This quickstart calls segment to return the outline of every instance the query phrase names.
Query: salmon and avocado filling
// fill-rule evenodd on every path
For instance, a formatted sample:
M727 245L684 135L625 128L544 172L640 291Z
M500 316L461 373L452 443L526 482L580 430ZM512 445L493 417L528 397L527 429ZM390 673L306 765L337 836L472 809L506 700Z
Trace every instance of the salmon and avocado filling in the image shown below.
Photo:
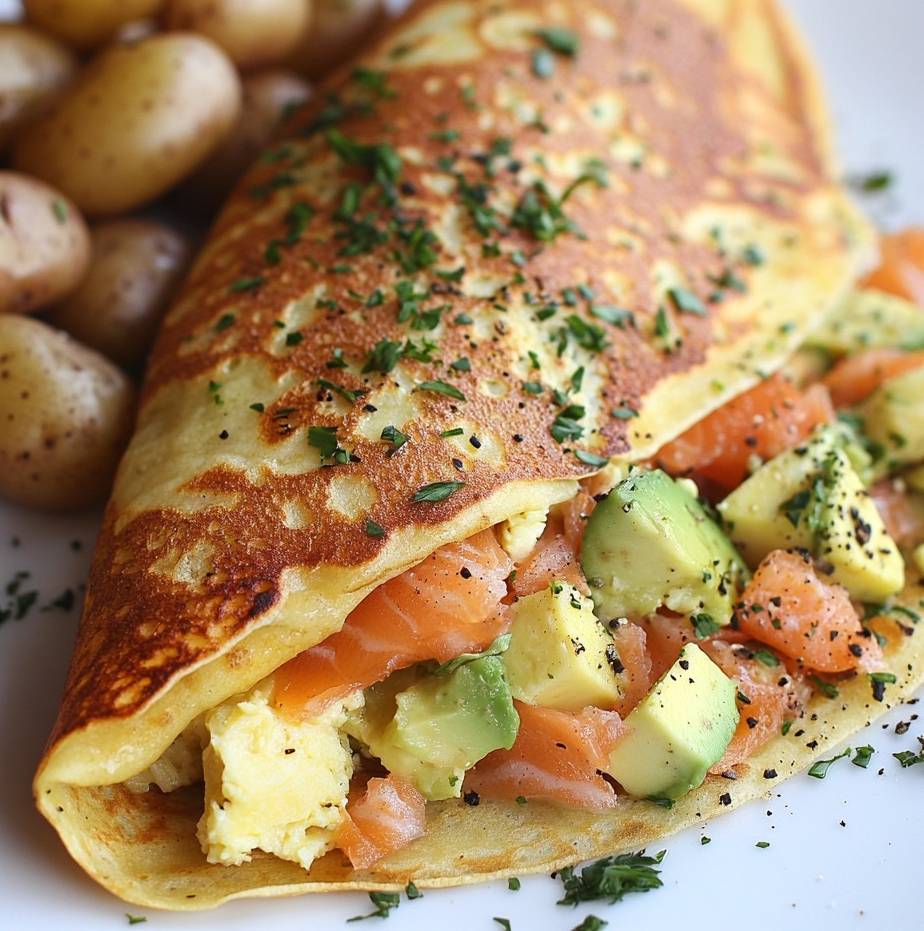
M815 695L836 697L838 679L868 674L875 700L894 679L888 668L890 638L908 626L880 623L912 566L924 574L924 355L901 334L924 333L924 312L899 296L867 290L852 296L784 375L774 375L702 420L603 494L583 490L563 505L526 512L446 547L369 593L335 634L290 661L253 689L198 718L154 765L128 783L137 792L154 785L165 792L203 779L206 801L197 836L211 863L240 864L258 849L308 866L320 855L339 848L356 869L366 869L425 832L427 802L458 798L473 806L485 798L606 810L627 796L670 804L716 773L726 773L775 737L784 737ZM876 273L877 284L909 279L905 276Z

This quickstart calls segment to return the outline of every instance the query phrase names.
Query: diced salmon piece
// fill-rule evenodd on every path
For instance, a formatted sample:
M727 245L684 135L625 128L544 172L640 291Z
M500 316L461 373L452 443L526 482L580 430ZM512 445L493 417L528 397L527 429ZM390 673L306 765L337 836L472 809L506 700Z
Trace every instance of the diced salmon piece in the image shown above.
M752 456L767 460L798 444L820 424L833 421L835 415L827 390L815 384L804 392L778 375L774 375L718 409L660 450L655 458L659 465L674 476L687 475L706 480L726 492L739 485L748 475Z
M477 764L465 777L465 790L473 790L486 798L542 800L578 808L600 810L611 809L618 803L614 788L599 772L608 765L609 755L624 730L620 716L614 712L589 707L576 714L515 702L520 718L520 730L512 749L494 751Z
M865 286L888 292L912 301L924 308L924 228L911 228L896 234L883 237L881 244L882 254L880 267L868 277Z
M884 348L867 350L842 359L824 376L823 383L828 389L835 407L845 407L857 404L877 390L884 382L924 365L924 351L906 351L899 349Z
M714 773L720 773L745 760L770 740L780 735L785 721L799 716L811 696L811 690L798 671L787 668L782 660L776 665L769 665L756 658L749 646L713 640L703 645L704 650L728 676L736 681L738 689L739 724L722 760L710 770Z
M347 856L355 869L367 869L384 857L404 847L425 833L426 815L426 803L424 797L415 787L390 775L385 778L374 777L369 779L362 794L349 801L344 822L338 832L336 844Z
M847 591L837 583L829 584L821 579L808 555L777 550L770 553L761 563L748 584L736 609L737 624L742 631L817 672L835 673L876 667L882 660L876 641L865 632Z
M645 630L635 623L627 622L611 629L617 656L623 669L617 676L623 697L614 709L624 718L649 691L652 683L652 662L647 647Z
M574 546L563 534L554 531L543 535L529 555L517 566L516 573L511 586L514 594L521 597L543 590L554 580L565 581L587 594L588 590Z
M282 666L275 674L275 705L295 717L313 713L355 689L368 687L397 670L425 660L447 661L463 653L481 651L510 626L511 620L503 600L507 593L506 579L514 565L489 529L467 540L442 547L417 566L378 587L365 598L348 617L341 630Z
M742 643L750 639L747 635L728 626L722 627L711 636L705 639L698 638L690 621L683 617L656 614L646 618L642 625L646 634L647 650L651 663L651 680L656 681L671 667L678 658L683 645L691 642L703 645L708 642L716 640L732 643Z

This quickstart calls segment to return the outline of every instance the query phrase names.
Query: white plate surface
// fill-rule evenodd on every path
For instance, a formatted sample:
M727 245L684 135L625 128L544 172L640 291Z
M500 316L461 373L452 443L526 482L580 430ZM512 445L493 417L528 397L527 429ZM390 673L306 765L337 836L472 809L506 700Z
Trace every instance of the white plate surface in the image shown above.
M776 793L733 814L665 841L664 888L611 906L602 903L576 910L555 906L561 886L547 877L524 878L520 892L509 892L505 885L427 893L423 901L403 902L384 927L391 929L499 929L492 916L508 917L514 931L569 931L590 911L609 921L611 928L678 928L688 931L742 925L752 931L836 927L842 929L921 926L920 891L924 829L924 766L902 771L890 754L916 746L915 736L924 733L924 717L902 736L894 735L894 725L924 711L924 704L897 709L851 741L855 745L871 743L877 751L867 771L841 761L823 782L803 776L790 780ZM278 930L343 928L345 918L370 911L363 894L234 903L210 914L177 915L127 907L91 883L70 862L56 838L32 808L28 782L54 715L76 622L76 611L50 610L0 628L0 929L100 931L128 926L126 911L147 916L146 928L236 931L256 927ZM886 168L896 172L896 189L867 203L889 227L924 219L924 127L920 96L924 83L924 2L916 0L790 0L821 62L840 132L841 150L847 173ZM48 519L0 505L0 586L20 569L32 572L22 590L37 590L44 605L84 579L97 518ZM754 846L763 839L772 843L766 850ZM713 839L707 847L699 842L704 833Z

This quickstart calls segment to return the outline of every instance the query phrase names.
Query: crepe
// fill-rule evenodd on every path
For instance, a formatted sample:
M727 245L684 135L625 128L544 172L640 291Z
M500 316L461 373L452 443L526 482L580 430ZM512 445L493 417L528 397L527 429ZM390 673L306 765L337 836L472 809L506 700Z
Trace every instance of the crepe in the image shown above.
M111 891L137 904L201 909L238 896L472 882L510 871L542 870L600 852L633 847L723 809L717 797L729 791L732 805L767 790L762 761L772 759L781 778L866 720L865 700L822 708L817 748L781 741L766 748L733 785L712 780L668 811L630 800L606 816L545 806L430 804L427 836L360 875L335 850L306 871L267 854L235 868L208 864L195 839L202 789L132 794L121 783L150 766L197 715L250 688L287 660L332 634L368 591L443 546L517 514L568 499L604 458L639 460L784 362L874 259L873 235L836 184L824 111L806 54L770 0L600 0L579 4L433 0L417 5L353 67L336 77L244 179L222 214L161 333L149 366L136 429L106 511L60 713L34 783L38 805L82 867ZM540 364L542 383L584 408L581 438L554 436L562 395L527 390ZM436 482L463 482L441 500L414 500ZM381 432L389 425L410 438L396 454ZM358 209L350 182L371 186ZM580 48L552 31L553 26L574 31Z

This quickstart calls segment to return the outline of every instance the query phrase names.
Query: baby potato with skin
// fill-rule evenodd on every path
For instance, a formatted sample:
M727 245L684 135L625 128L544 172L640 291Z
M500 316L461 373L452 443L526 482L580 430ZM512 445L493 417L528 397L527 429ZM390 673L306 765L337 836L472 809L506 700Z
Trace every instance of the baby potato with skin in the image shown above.
M104 222L91 229L92 253L89 270L78 288L65 301L53 308L47 316L49 322L69 333L84 344L104 354L124 368L136 369L143 363L153 341L159 322L185 271L191 250L188 240L166 224L144 219L127 218Z
M243 80L243 100L240 115L226 140L208 161L189 178L185 189L199 202L214 206L224 199L234 184L252 164L269 142L287 107L298 104L308 99L311 93L310 85L295 73L279 69L252 74Z
M206 36L222 47L238 67L245 69L276 64L292 51L307 26L311 16L311 0L167 0L163 23L168 29L193 31Z
M118 462L129 435L133 418L134 390L128 378L108 360L31 317L0 316L0 495L17 503L50 510L75 510L98 504L107 494Z
M205 38L182 32L154 36L135 44L110 47L89 65L73 88L56 101L47 114L25 129L14 149L14 163L60 188L89 216L105 216L129 211L160 196L190 173L219 146L234 123L240 107L240 83L233 65L218 47Z
M73 204L57 191L30 177L13 172L0 172L0 314L27 313L61 299L78 285L89 265L90 241L86 225Z
M157 14L164 0L23 0L28 20L72 47L82 51L98 47L113 37L124 24Z
M0 24L0 147L5 146L20 127L36 116L72 81L77 71L76 59L69 50L51 38L27 26L16 24Z

